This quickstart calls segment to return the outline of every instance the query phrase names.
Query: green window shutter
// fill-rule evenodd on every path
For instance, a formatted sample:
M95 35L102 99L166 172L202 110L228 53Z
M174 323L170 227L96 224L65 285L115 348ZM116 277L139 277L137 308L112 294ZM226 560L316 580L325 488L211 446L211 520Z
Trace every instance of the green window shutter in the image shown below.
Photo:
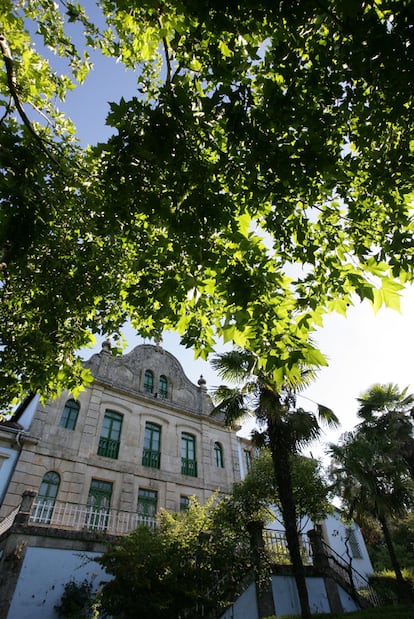
M59 474L53 471L49 471L44 476L40 486L31 517L31 522L42 524L50 524L56 499L60 484L60 478Z
M195 436L185 432L183 432L181 442L181 461L182 459L181 470L182 474L188 476L197 477L196 445L196 441Z
M144 391L145 391L149 393L153 393L154 387L154 375L152 371L150 370L146 370L144 376Z
M214 447L214 451L215 463L216 467L220 468L224 468L224 462L223 449L220 443L216 442L215 441Z
M139 488L137 508L137 513L144 518L154 518L157 511L158 495L157 491Z
M168 394L168 381L166 377L167 376L161 375L159 379L159 388L158 393L159 397L163 398L167 398Z
M60 421L60 426L70 430L74 430L75 428L80 408L79 404L75 400L71 399L65 403L63 412Z
M98 455L115 459L117 459L119 454L121 429L122 429L122 415L119 414L112 411L107 410L104 417L98 449Z
M161 431L161 427L158 425L147 421L145 425L144 444L142 462L143 466L146 466L154 468L160 468Z
M182 495L180 497L180 512L183 512L188 510L190 500L188 496Z
M252 458L251 451L247 449L245 449L244 452L245 462L247 471L250 471L251 467L251 462Z
M93 479L92 478L89 493L84 527L93 530L104 531L107 529L109 518L109 513L113 486L111 482L100 480Z

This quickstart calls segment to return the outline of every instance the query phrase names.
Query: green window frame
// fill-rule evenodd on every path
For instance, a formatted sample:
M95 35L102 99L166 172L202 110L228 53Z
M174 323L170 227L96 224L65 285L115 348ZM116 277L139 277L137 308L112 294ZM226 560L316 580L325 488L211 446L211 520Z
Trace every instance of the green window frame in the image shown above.
M168 396L168 380L166 376L164 375L160 375L159 382L159 389L158 393L159 397L163 398L167 398Z
M142 459L142 466L160 469L161 443L161 426L158 425L151 422L146 422L145 426L144 441L144 445Z
M244 455L246 467L247 472L249 472L251 468L252 459L252 455L250 450L249 449L245 449L244 451Z
M197 477L196 445L196 440L195 436L187 432L183 432L181 436L181 474L193 477Z
M79 403L72 399L69 399L65 404L60 421L60 426L67 429L74 430L76 425L77 420L80 408Z
M151 490L143 488L139 488L138 494L137 509L138 514L143 520L147 519L151 519L155 518L157 512L158 496L158 492L154 490Z
M54 471L49 471L43 477L36 499L30 521L41 524L50 524L56 499L61 481L59 474Z
M224 468L224 460L223 449L222 445L218 442L214 442L214 451L215 463L216 467L220 468Z
M98 449L98 455L114 459L118 459L120 444L120 438L123 418L121 414L106 409L102 426Z
M189 496L184 495L180 495L180 512L184 512L188 510L190 502L190 500Z
M154 387L154 375L152 371L150 370L146 370L144 376L144 391L148 393L153 393Z
M110 507L111 502L113 485L112 482L105 481L92 478L88 496L85 523L85 527L92 530L105 531L108 527Z

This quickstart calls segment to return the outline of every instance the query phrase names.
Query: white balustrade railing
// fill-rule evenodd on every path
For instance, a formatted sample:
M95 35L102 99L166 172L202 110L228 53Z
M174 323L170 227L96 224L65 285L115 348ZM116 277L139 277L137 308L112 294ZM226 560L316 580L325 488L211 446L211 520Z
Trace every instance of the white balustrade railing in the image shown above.
M20 509L20 506L18 506L0 522L0 536L4 534L13 524L15 518Z
M77 531L83 530L88 531L103 532L115 535L121 535L129 533L142 524L151 528L155 527L156 521L154 517L135 513L63 502L46 500L34 501L32 512L29 520L30 524Z

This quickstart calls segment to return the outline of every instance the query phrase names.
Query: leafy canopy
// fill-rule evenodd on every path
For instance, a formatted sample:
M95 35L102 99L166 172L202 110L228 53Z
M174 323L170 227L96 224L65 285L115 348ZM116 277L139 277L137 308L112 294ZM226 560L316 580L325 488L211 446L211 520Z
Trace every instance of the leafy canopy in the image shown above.
M47 395L63 385L73 390L85 377L73 351L90 342L91 333L117 334L127 318L142 336L155 336L165 329L178 330L184 343L206 358L220 338L259 353L259 364L279 381L298 374L298 364L317 365L326 362L308 337L329 310L344 313L357 297L398 309L400 292L413 273L412 169L414 145L411 129L414 73L412 11L409 0L293 2L170 2L103 0L99 3L29 1L1 3L0 38L4 70L0 80L0 246L2 250L1 404L37 388ZM91 71L90 53L94 48L116 59L137 74L137 96L128 101L115 93L108 120L115 133L107 142L85 150L79 146L72 125L54 104ZM61 75L55 71L51 52L66 59L68 69ZM48 50L33 48L33 37L44 42Z

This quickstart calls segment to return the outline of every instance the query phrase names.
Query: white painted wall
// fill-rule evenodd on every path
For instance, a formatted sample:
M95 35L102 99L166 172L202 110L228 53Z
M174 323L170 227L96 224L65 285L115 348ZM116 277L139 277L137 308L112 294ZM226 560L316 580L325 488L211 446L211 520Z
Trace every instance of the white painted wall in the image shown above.
M346 541L348 525L341 521L340 512L336 510L332 515L328 515L323 524L325 528L327 542L342 558L347 559ZM352 529L354 530L361 552L362 558L352 557L352 567L366 577L373 573L373 567L360 529L356 523L352 523Z
M330 547L345 560L349 562L345 541L347 537L347 530L349 525L344 523L341 519L341 513L336 509L332 514L328 514L323 522L321 523L324 530L324 536L325 540ZM359 527L356 523L352 523L352 527L355 533L361 553L361 558L352 557L352 567L365 577L367 577L374 572L363 537ZM275 530L284 530L281 517L276 507L272 506L271 508L275 515L275 520L267 522L266 527ZM301 523L300 529L304 534L313 529L315 525L309 518L304 518Z
M36 394L27 407L19 419L19 424L22 425L25 431L29 431L33 417L39 403L39 399L40 399L38 394Z
M19 455L19 451L17 449L0 446L0 506L7 491L9 482L14 469L14 467Z
M55 605L60 603L65 584L71 580L81 583L85 578L93 583L94 589L98 589L101 582L110 579L98 563L88 560L99 556L98 553L33 547L28 547L24 558L20 576L7 617L7 619L56 619L57 615L54 609Z
M258 613L256 599L256 593L255 584L251 584L236 601L221 617L220 619L258 619Z
M276 610L276 616L295 615L300 614L300 605L295 582L293 576L278 576L274 575L272 578L272 587ZM258 619L258 615L256 605L256 598L255 585L251 584L248 588L238 599L221 617L221 619ZM308 591L310 607L312 614L325 613L330 612L328 599L323 578L321 577L307 577L306 582ZM353 601L348 594L338 587L342 604L345 612L357 610L357 606Z

